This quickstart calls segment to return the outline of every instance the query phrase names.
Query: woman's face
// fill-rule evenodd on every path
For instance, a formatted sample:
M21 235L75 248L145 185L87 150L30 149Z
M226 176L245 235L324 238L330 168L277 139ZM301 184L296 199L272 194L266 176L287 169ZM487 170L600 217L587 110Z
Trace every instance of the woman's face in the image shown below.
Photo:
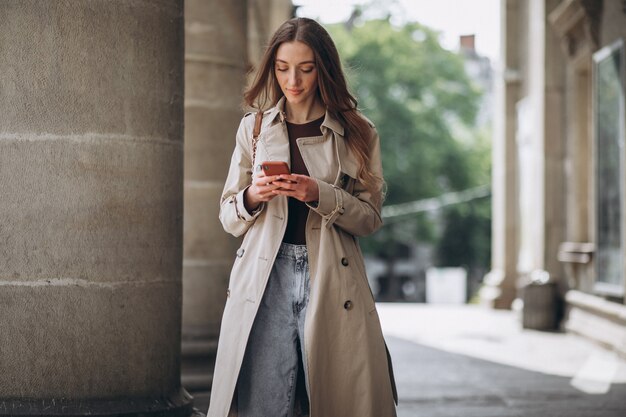
M314 59L314 54L311 48L302 42L296 41L282 43L279 47L276 54L275 65L274 69L276 78L284 95L289 103L293 104L297 104L309 101L314 99L317 91L317 70Z

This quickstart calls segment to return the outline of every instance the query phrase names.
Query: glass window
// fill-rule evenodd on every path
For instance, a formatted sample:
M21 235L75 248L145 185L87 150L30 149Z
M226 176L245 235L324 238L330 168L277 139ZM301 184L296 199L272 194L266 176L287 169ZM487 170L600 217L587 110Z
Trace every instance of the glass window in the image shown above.
M623 43L621 40L594 53L594 126L595 134L594 147L595 161L596 231L597 251L595 256L596 280L594 288L596 292L620 296L624 294L624 86L624 75Z

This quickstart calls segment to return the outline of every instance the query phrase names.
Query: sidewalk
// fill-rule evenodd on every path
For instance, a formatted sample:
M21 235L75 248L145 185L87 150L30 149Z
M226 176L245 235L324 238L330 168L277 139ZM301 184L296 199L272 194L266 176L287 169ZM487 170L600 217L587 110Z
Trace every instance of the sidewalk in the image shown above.
M478 306L445 306L418 304L378 303L378 310L384 333L392 356L399 395L398 417L489 417L528 416L609 417L626 416L626 361L587 340L571 334L541 332L522 329L514 312L493 310Z

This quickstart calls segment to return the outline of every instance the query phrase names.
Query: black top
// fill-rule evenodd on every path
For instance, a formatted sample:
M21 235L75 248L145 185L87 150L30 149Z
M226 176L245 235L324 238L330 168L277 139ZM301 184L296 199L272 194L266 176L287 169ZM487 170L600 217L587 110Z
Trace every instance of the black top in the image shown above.
M321 125L325 117L324 116L304 124L297 124L286 122L290 145L291 172L295 174L309 175L296 142L296 139L304 137L314 137L321 136ZM288 201L288 220L286 230L283 238L283 242L294 244L302 245L306 244L305 231L306 222L309 210L305 203L289 196Z

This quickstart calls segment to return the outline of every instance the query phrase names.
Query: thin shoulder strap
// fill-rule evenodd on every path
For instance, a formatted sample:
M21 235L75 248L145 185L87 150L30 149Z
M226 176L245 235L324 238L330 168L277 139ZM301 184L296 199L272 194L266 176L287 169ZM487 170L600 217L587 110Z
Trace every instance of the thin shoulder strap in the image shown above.
M263 116L263 112L264 111L260 110L256 113L255 118L255 124L253 132L252 151L252 162L253 164L255 160L258 137L260 133Z

